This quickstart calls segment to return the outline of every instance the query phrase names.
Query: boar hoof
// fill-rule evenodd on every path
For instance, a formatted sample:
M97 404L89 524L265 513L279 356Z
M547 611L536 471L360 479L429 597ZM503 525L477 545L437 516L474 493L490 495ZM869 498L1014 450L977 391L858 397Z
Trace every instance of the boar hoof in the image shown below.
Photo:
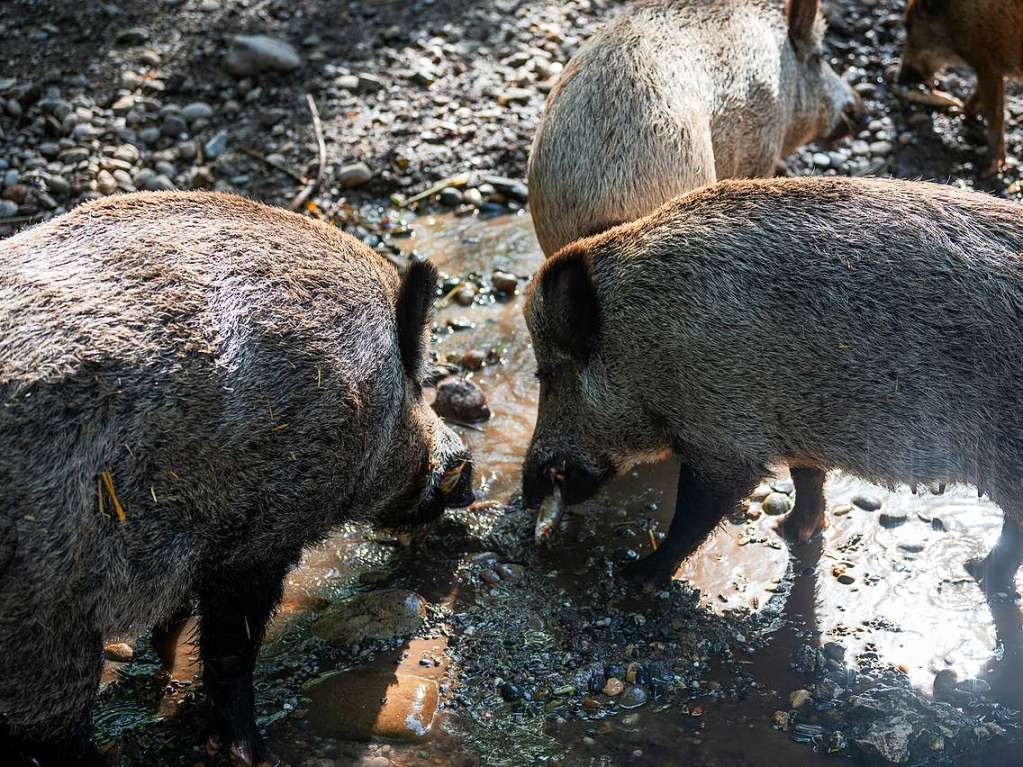
M632 590L650 593L667 587L671 582L679 564L659 556L655 553L644 558L630 563L622 570L627 583Z
M979 174L979 178L983 180L987 180L998 176L1005 167L1005 163L1003 159L993 159Z
M253 742L232 743L227 750L232 767L279 767L281 761L267 749L261 740L257 739ZM207 752L211 757L223 752L223 739L216 735L212 735L207 738L206 747Z
M792 544L807 544L823 532L827 525L827 520L822 514L810 517L791 512L776 527L776 531Z

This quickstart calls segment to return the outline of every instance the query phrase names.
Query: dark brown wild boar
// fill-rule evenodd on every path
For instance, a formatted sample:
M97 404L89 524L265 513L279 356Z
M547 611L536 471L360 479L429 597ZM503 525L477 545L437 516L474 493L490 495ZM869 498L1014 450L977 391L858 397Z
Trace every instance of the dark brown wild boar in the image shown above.
M1005 90L1004 78L1023 76L1023 0L908 0L905 18L906 40L897 77L899 83L905 85L931 83L935 74L946 65L965 65L975 69L978 84L965 105L967 117L984 116L991 159L982 176L994 176L1004 165L1006 156L1004 130Z
M529 169L530 208L539 242L548 256L572 240L648 214L671 198L723 178L773 176L778 159L815 138L839 138L863 121L864 110L859 98L831 68L821 53L824 25L815 0L781 0L647 0L635 3L588 41L568 64L551 93L531 151Z
M888 180L822 178L721 182L670 202L650 216L567 246L545 263L528 288L525 311L541 379L538 418L524 467L525 504L535 506L559 483L566 503L582 501L630 465L675 453L682 461L676 510L667 538L655 553L632 566L630 575L644 583L662 583L779 461L820 471L836 468L884 485L971 482L1000 505L1006 518L998 545L974 571L990 589L1007 589L1020 562L1023 496L1023 209L1012 203L944 186ZM801 496L820 487L793 470L797 501L793 514L812 513L820 499L800 504ZM765 347L785 363L764 376L762 362Z
M471 473L465 448L421 398L424 340L437 277L429 263L414 264L403 278L382 257L333 227L231 196L187 192L124 195L88 205L0 242L0 481L5 499L0 514L0 740L4 763L55 765L93 762L89 718L102 666L102 638L155 625L193 595L201 608L199 648L214 747L222 747L239 765L270 763L254 722L252 671L267 622L280 599L284 575L307 546L344 519L363 519L398 529L428 523L448 507L471 500Z

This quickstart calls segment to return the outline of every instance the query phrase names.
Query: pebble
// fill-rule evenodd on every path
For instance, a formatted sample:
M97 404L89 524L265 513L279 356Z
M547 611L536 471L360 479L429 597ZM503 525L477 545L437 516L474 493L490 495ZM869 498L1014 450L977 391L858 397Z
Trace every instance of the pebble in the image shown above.
M112 174L105 170L101 170L97 175L97 188L102 194L107 195L114 193L117 189L117 182Z
M851 503L862 510L869 511L875 511L881 508L882 504L881 500L876 496L864 494L857 494L851 499Z
M831 158L826 154L821 152L817 152L812 155L812 161L815 167L825 169L831 167Z
M620 695L624 689L624 684L619 678L611 677L606 682L602 690L604 694L613 697Z
M115 149L113 155L115 158L131 164L137 163L140 157L139 149L131 144L122 144Z
M833 516L839 517L847 515L853 510L853 506L848 504L843 504L833 508L831 512Z
M148 41L150 34L144 27L131 27L126 29L119 31L115 39L117 45L130 46L140 45Z
M161 128L161 133L166 136L171 137L176 137L183 133L187 132L188 127L186 121L181 115L175 114L167 114L164 119Z
M892 144L888 141L884 140L882 141L876 141L871 143L869 147L871 155L876 156L885 156L891 153L892 149Z
M285 41L263 35L240 35L233 38L225 60L225 68L231 73L240 77L252 75L267 71L290 71L302 66L302 61L295 48Z
M213 108L208 104L204 102L192 102L184 107L181 111L181 116L190 123L200 119L208 119L212 117L214 113Z
M460 366L467 370L479 370L483 368L487 359L487 355L479 350L473 349L465 352L462 356L459 361Z
M812 695L807 689L798 689L790 693L789 699L792 708L799 709L812 699Z
M494 568L500 576L502 580L509 581L516 581L521 580L525 572L523 566L517 564L505 563L500 563Z
M644 687L637 685L630 685L624 691L618 700L618 704L621 708L628 709L638 708L644 705L648 700L648 693Z
M371 180L373 173L367 164L363 162L357 162L342 167L339 172L337 178L338 184L343 188L352 188L362 186Z
M765 514L774 516L786 514L790 509L790 500L788 496L782 493L776 492L772 492L762 501L762 509Z
M907 512L904 510L892 510L890 509L883 512L879 515L879 522L882 527L889 528L897 527L903 524L907 521Z
M107 659L114 662L126 663L132 661L134 655L134 651L131 645L123 643L115 643L107 644L104 648L104 654Z
M456 207L463 203L463 196L462 192L455 188L451 187L446 187L439 193L439 200L441 204L450 207Z
M212 160L217 158L224 154L227 148L228 142L228 131L224 129L218 132L205 143L203 149L203 153L207 159Z
M357 74L357 87L360 92L371 93L380 91L385 88L385 83L381 78L375 75L366 73Z
M450 377L443 380L438 384L436 398L433 404L433 408L440 416L458 421L473 423L489 419L491 413L485 397L479 386L465 378Z
M8 218L16 216L18 212L18 204L10 200L4 199L0 199L0 218Z
M489 569L485 569L480 572L480 579L490 585L497 585L501 583L501 577L493 570Z
M506 272L496 271L491 275L491 283L495 291L511 295L515 294L518 288L518 279L513 275Z

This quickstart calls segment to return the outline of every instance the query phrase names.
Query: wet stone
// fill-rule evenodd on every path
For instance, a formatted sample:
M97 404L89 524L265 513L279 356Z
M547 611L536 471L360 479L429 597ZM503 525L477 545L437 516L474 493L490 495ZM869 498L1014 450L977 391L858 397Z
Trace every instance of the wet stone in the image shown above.
M109 644L104 647L104 654L107 659L114 662L126 663L131 661L134 656L134 651L131 645L122 642L120 643L113 643Z
M776 516L786 514L790 509L790 501L788 496L783 493L773 492L762 501L762 508L763 512L769 515Z
M812 697L810 692L805 689L799 689L792 692L789 697L790 705L795 709L799 709L808 703Z
M365 162L359 162L342 166L337 176L338 184L343 188L353 188L361 186L369 182L372 177L372 171Z
M862 510L869 511L875 511L881 508L882 504L881 500L876 496L865 494L857 494L851 499L851 503Z
M634 709L642 706L648 701L648 693L644 687L637 685L629 685L624 691L617 701L619 706L625 709Z
M516 564L500 563L494 568L503 581L514 581L521 580L524 574L524 568L520 565Z
M619 678L611 677L606 682L602 690L604 694L613 697L620 695L624 689L624 684Z
M518 279L513 275L505 272L495 271L490 279L495 291L511 295L515 293L518 287Z
M440 416L459 421L472 423L489 419L491 414L482 390L473 382L463 378L450 377L440 382L437 387L437 395L432 407Z
M322 639L338 645L348 645L369 640L384 641L412 635L419 629L426 616L426 603L419 595L409 591L393 589L365 593L330 606L312 625L312 632Z
M879 514L879 522L881 526L890 529L904 524L907 520L907 512L900 510L896 511L892 510L888 510Z
M439 696L437 683L433 680L411 674L386 672L373 669L358 669L327 674L306 684L302 693L312 701L308 709L307 720L320 735L350 740L364 741L377 737L403 741L415 741L427 737L433 725Z

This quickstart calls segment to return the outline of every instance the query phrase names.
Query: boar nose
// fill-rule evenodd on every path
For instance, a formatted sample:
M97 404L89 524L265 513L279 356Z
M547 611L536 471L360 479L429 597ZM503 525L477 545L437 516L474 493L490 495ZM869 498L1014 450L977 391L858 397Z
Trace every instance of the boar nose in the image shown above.
M523 471L523 484L522 491L524 507L528 509L538 508L545 498L553 493L553 477L556 471L555 463L552 459L548 461L529 461Z
M441 490L443 497L444 508L462 508L470 505L476 500L472 485L473 472L471 458L468 453L464 452L455 458L447 467L441 481Z

